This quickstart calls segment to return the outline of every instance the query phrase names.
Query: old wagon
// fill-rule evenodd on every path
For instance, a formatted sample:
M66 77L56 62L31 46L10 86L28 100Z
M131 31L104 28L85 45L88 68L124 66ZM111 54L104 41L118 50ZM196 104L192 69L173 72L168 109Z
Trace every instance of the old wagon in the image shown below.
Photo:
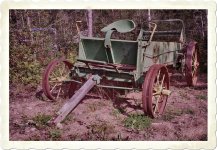
M163 114L168 98L171 93L169 88L170 84L170 77L168 72L168 68L178 69L186 78L187 83L189 86L193 86L197 83L198 61L198 47L195 41L186 42L185 33L185 29L183 21L179 19L174 19L170 20L158 20L145 23L148 27L146 30L143 24L139 30L137 40L121 40L111 38L114 32L124 33L131 32L137 27L132 20L120 20L112 23L100 30L105 33L105 38L86 37L80 36L78 57L75 63L70 63L70 61L62 58L53 60L47 67L44 72L42 85L44 93L49 99L54 100L58 99L59 97L68 95L70 99L65 104L58 113L59 115L54 122L57 123L61 122L69 112L73 110L90 90L95 86L97 87L108 88L127 91L138 90L142 91L142 103L144 114L154 118ZM164 31L158 29L158 23L177 22L182 28L176 30ZM82 88L78 89L78 84Z

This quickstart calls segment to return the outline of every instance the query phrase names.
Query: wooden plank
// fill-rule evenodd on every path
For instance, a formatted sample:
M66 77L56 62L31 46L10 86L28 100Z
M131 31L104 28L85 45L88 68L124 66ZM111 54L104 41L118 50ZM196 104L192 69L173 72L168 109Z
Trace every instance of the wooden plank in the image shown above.
M57 124L64 120L65 117L76 107L85 96L97 83L95 79L99 75L93 75L95 76L91 76L81 88L69 99L69 101L64 104L64 105L58 112L59 115L58 116L54 121L55 124Z

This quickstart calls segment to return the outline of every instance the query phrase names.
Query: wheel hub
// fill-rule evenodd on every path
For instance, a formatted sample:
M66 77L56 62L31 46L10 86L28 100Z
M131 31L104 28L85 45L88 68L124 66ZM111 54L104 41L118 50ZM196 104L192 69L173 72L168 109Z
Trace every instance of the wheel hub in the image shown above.
M66 77L59 77L57 78L58 82L62 82L66 80Z
M164 87L162 87L159 85L154 88L155 92L153 95L153 96L160 95L164 95L168 96L171 95L172 91L164 89L166 88Z

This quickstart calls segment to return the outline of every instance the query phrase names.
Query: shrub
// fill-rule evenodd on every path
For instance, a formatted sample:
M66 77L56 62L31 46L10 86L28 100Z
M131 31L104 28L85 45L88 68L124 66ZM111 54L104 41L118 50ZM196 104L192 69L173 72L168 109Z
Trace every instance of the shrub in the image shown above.
M76 55L76 51L74 49L78 48L72 44L70 50L69 48L67 52L62 51L42 50L39 51L39 45L35 44L30 45L23 43L19 43L19 41L12 38L15 38L11 32L10 42L9 59L10 70L9 68L10 74L10 83L16 83L14 84L20 83L24 85L29 85L33 87L37 87L37 86L40 82L42 78L42 69L44 69L52 59L63 57L67 58L68 59L73 63L75 60Z
M57 140L61 138L61 131L58 129L51 129L49 132L49 133L51 140Z
M41 79L41 66L39 62L34 58L35 56L31 49L27 46L25 45L21 45L15 44L10 47L10 60L9 65L10 63L10 70L9 68L10 74L10 83L21 83L25 85L30 84L35 87L37 86Z
M39 114L33 118L33 121L39 126L46 126L51 118L53 118L49 115L41 114Z

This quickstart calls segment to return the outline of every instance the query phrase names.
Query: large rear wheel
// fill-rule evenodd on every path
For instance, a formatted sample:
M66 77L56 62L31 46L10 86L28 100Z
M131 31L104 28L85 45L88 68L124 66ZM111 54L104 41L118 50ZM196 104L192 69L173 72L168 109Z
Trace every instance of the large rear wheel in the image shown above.
M145 78L143 85L142 97L144 113L152 118L155 118L162 115L164 111L167 102L168 96L169 96L171 92L169 89L169 75L166 66L158 64L154 64L156 65L151 66L146 75Z
M188 86L195 86L197 82L198 74L199 63L198 50L198 46L196 42L193 41L189 43L187 47L187 50L185 58L186 59L185 64L185 71L186 81Z

